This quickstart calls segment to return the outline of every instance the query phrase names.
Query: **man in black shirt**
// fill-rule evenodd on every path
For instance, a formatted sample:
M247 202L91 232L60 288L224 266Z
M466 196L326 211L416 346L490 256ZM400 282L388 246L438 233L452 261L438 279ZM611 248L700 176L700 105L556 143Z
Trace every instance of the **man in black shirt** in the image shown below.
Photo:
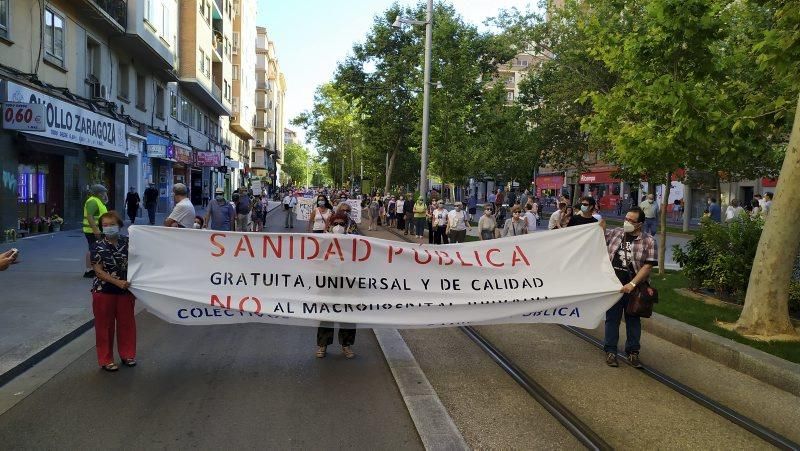
M573 215L568 224L568 227L592 223L596 223L599 221L592 215L595 213L596 203L593 197L587 196L581 197L580 209L580 213Z
M126 211L131 223L134 224L136 215L138 214L138 210L140 205L140 198L134 187L130 187L129 191L127 194L125 202L126 204Z
M155 187L155 185L151 182L147 188L144 193L144 203L148 213L149 225L155 225L155 216L156 208L159 192Z

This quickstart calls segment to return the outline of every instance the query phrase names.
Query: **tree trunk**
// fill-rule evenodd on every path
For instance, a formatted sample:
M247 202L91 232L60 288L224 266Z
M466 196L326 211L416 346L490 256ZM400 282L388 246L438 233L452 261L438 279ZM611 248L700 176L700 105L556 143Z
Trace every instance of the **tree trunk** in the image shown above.
M667 227L667 208L669 204L669 195L671 188L671 174L667 172L665 187L662 197L662 203L660 207L659 218L659 237L658 256L659 266L658 275L665 275L665 259L666 253ZM654 187L654 182L650 184Z
M782 334L797 335L788 315L789 286L800 239L800 228L796 223L796 204L800 194L800 96L798 96L797 110L774 198L759 242L750 277L743 310L736 324L735 330L740 333L749 335L772 336Z
M386 173L385 181L384 194L388 194L390 189L391 183L391 178L393 170L395 165L397 153L397 149L394 149L389 155L387 168Z

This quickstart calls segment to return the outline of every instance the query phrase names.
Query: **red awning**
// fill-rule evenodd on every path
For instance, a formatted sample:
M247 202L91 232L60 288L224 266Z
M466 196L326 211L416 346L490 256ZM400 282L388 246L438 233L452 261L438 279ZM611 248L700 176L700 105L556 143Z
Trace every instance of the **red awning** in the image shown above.
M559 175L552 176L537 176L535 180L535 184L537 189L548 189L559 190L563 185L564 177Z
M612 176L613 171L604 171L600 172L590 172L581 174L579 181L579 183L584 184L599 184L618 183L621 181L613 177Z
M766 177L761 180L762 187L776 187L778 181L777 177L776 179L766 178Z

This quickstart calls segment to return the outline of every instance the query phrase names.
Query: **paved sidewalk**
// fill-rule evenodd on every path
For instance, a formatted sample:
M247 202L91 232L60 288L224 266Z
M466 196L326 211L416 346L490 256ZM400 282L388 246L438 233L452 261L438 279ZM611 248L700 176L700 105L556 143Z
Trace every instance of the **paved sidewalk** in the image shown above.
M0 386L54 351L91 326L92 316L90 290L92 279L82 277L85 268L86 240L80 228L55 233L31 236L12 243L0 243L0 253L15 246L20 252L18 262L0 274L0 284L2 291L0 298L0 309L3 313L0 317ZM162 224L167 214L156 214L156 224ZM280 206L279 202L269 202L270 211ZM137 224L146 224L146 218L137 219ZM197 207L198 215L204 211Z

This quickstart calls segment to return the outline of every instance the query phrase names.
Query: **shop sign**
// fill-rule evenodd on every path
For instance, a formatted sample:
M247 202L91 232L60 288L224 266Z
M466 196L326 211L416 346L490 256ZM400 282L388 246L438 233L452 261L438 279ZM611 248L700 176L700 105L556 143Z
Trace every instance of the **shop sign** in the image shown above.
M161 136L150 133L148 133L146 142L147 146L147 156L151 158L157 158L169 160L174 160L175 154L174 147L171 141Z
M621 180L611 177L612 171L605 172L593 172L581 174L579 181L579 183L584 184L600 184L613 183L617 183Z
M202 151L197 151L195 154L196 165L200 167L215 167L222 166L221 159L221 153L216 152Z
M44 131L26 131L26 133L122 153L126 154L126 124L78 106L41 93L10 81L5 81L5 97L8 102L39 104L44 108L44 122L46 127Z
M46 131L46 126L44 116L45 106L35 103L25 103L5 102L2 108L2 125L4 129L11 130L40 131Z
M174 145L175 155L175 159L179 162L185 164L189 164L193 163L192 150L179 145Z

